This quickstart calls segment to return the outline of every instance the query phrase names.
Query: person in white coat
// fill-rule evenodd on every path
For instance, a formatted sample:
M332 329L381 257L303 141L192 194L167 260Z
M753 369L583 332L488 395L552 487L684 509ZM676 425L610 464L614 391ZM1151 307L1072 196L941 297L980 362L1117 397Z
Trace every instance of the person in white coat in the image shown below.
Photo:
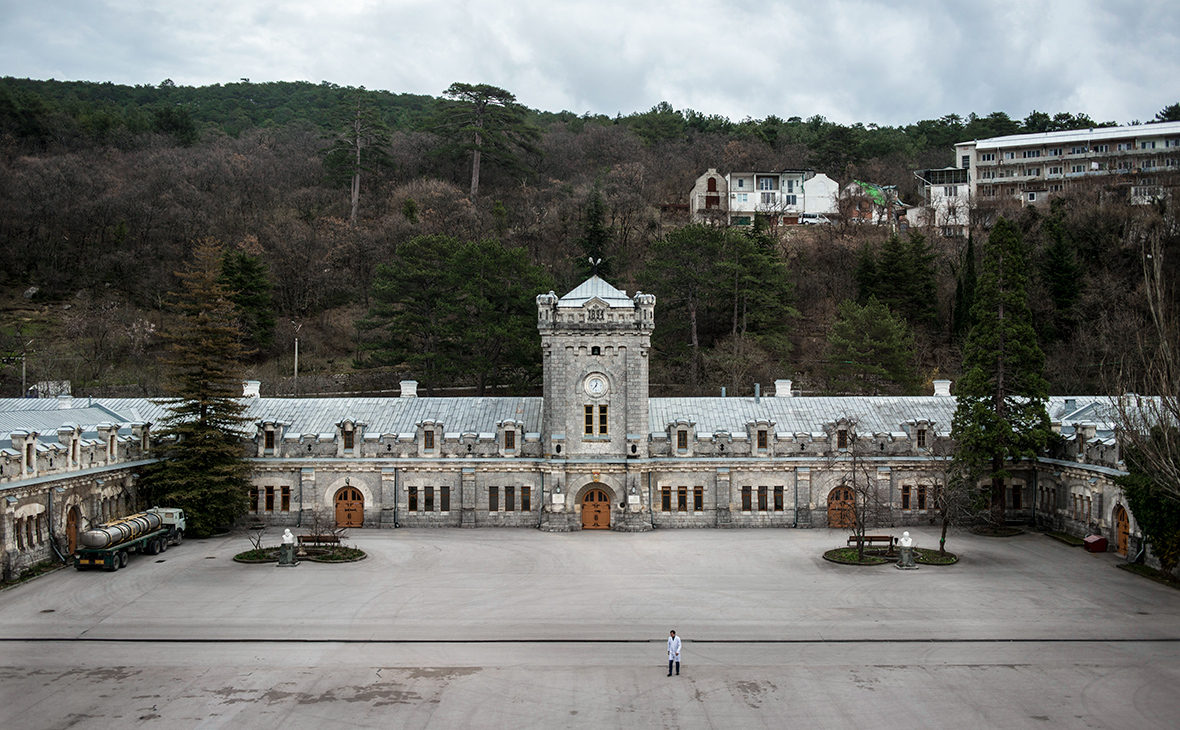
M680 672L680 663L681 639L677 636L675 630L671 631L667 641L668 661L668 676L672 676L673 672L673 665L675 665L675 672L678 676Z

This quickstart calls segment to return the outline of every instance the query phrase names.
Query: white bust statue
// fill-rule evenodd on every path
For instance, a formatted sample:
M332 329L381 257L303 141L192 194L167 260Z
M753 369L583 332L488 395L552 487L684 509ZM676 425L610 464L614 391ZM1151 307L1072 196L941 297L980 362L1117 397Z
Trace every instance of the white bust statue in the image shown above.
M901 547L906 548L912 547L913 541L908 531L904 531L899 543Z
M289 528L285 529L282 538L282 543L285 545L290 544L294 544L295 538Z

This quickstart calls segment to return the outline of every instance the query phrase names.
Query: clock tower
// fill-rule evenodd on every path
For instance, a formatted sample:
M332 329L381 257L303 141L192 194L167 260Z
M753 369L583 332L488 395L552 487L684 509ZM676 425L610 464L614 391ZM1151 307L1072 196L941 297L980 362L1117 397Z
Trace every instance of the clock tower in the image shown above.
M541 335L544 376L544 400L541 430L547 456L557 459L615 459L647 457L648 434L648 383L650 338L654 323L655 296L639 293L631 297L595 275L560 299L552 292L538 296L538 327Z

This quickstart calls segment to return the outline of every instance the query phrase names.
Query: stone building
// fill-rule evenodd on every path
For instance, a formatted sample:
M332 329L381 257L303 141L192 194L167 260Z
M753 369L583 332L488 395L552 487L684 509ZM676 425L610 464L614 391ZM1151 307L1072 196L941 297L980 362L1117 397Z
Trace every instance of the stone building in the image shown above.
M948 381L935 381L935 395L916 397L794 397L790 380L778 380L771 393L749 397L650 398L648 380L656 297L642 293L629 295L594 276L564 296L541 294L536 300L544 370L544 397L418 398L415 382L403 382L400 398L261 398L249 387L247 415L254 424L244 449L253 464L252 517L274 525L309 528L314 522L366 528L525 527L545 530L767 527L848 527L853 476L876 491L881 503L880 523L891 526L935 523L934 497L955 405ZM165 416L164 407L146 399L64 399L0 400L0 492L4 497L1 527L6 575L70 548L76 530L139 507L134 474L150 457L150 427ZM1053 397L1048 408L1056 426L1067 439L1065 451L1014 469L1007 497L1010 517L1080 534L1103 532L1125 554L1137 552L1138 530L1112 477L1123 473L1105 400L1098 397Z

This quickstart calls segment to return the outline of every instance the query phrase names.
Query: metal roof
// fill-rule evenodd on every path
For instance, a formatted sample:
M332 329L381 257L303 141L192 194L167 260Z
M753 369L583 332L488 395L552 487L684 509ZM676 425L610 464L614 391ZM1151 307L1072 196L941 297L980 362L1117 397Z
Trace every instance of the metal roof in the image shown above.
M614 287L596 275L594 275L558 300L558 307L567 308L575 308L582 307L589 299L598 298L612 308L634 308L634 302L625 292Z
M977 149L1005 148L1096 141L1106 141L1118 139L1157 137L1172 135L1180 135L1180 122L1166 122L1122 127L1092 128L1077 130L1011 135L972 141ZM959 145L972 144L972 142L964 142Z

